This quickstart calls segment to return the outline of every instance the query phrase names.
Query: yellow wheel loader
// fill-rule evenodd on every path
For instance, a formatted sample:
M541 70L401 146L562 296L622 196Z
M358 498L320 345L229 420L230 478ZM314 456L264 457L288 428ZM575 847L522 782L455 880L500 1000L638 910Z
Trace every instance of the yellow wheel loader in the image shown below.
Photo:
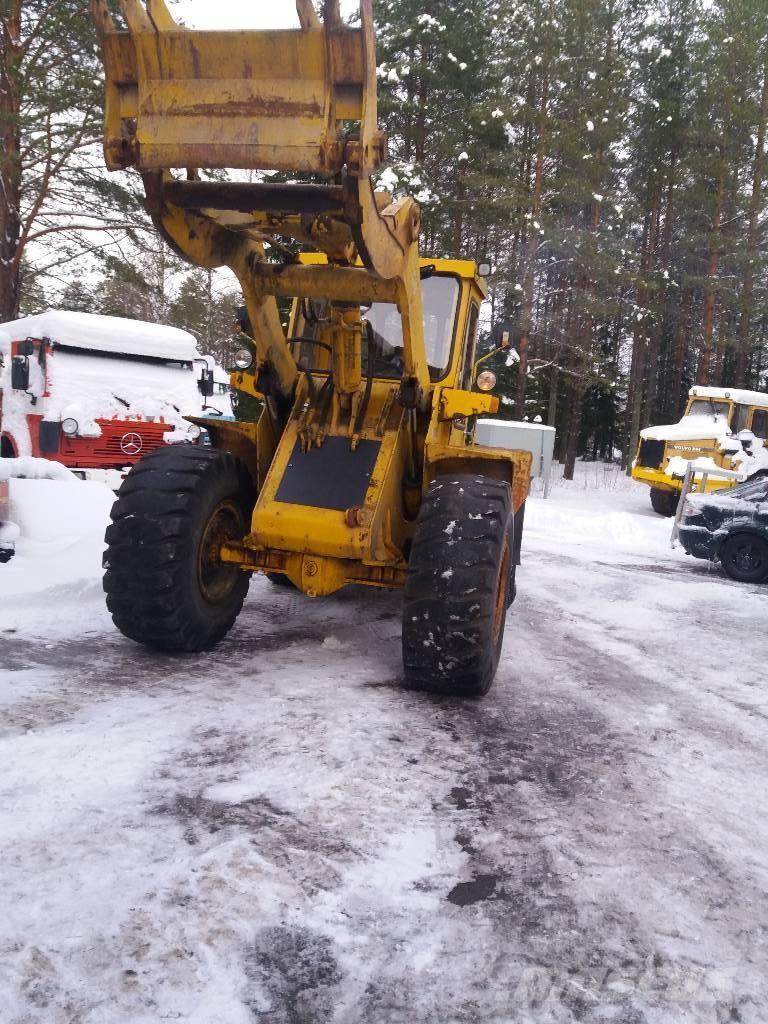
M371 176L384 165L386 141L377 124L376 67L371 0L362 0L359 27L343 24L336 0L325 0L322 20L309 0L297 0L300 29L280 31L192 31L176 25L162 0L121 0L124 28L114 23L103 0L92 1L106 72L105 158L110 169L136 168L142 174L148 211L167 242L194 265L232 269L245 297L247 339L230 382L237 391L262 400L255 422L203 420L213 447L184 446L153 452L136 465L120 489L107 534L104 586L113 620L126 636L159 650L196 651L214 646L235 623L254 570L318 598L349 584L404 589L402 641L405 685L452 694L481 695L489 689L496 671L519 553L531 454L475 444L475 419L497 409L498 400L474 388L476 330L486 285L472 260L420 260L418 205L374 189ZM302 179L285 184L262 174L223 180L210 170L281 171ZM287 331L281 325L277 299L294 299Z

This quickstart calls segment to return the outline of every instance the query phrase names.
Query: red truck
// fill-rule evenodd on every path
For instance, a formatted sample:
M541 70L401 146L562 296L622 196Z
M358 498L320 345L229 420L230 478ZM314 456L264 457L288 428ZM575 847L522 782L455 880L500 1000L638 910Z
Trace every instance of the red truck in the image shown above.
M212 394L213 374L203 369L198 378L194 360L199 359L193 335L173 327L101 315L53 310L0 325L0 457L31 455L61 462L82 478L99 479L115 487L128 468L145 453L164 444L197 440L201 429L185 421L184 415L201 415L203 396Z

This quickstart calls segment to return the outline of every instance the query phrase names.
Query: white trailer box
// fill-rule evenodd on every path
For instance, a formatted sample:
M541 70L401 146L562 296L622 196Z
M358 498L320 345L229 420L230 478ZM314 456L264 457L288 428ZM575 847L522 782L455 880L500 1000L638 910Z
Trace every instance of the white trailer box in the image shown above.
M531 476L543 478L545 487L545 496L548 491L549 480L555 440L555 428L541 424L518 421L512 421L488 418L478 419L476 426L475 442L482 445L507 449L530 451L533 456Z

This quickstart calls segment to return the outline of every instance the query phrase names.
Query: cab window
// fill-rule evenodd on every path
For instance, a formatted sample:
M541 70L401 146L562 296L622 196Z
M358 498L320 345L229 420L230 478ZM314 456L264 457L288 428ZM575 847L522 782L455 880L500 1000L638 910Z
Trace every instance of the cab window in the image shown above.
M730 410L730 403L723 401L699 398L692 401L686 413L686 416L709 416L728 417Z
M764 440L768 439L768 410L760 409L753 410L751 429L756 436Z
M746 428L748 419L749 410L747 406L741 405L736 405L732 425L731 423L731 428L734 433L738 433Z
M472 370L474 362L477 329L479 314L479 307L476 303L472 303L469 314L464 345L464 361L460 386L463 390L470 390L472 385Z
M446 275L434 275L422 281L422 304L424 339L428 367L431 381L437 381L444 377L450 363L456 313L460 290L459 279ZM397 306L387 303L373 303L367 310L363 309L363 320L370 324L371 331L363 337L363 373L367 365L367 347L369 338L373 343L375 363L374 373L376 377L400 380L404 366L403 353L402 322ZM300 307L302 314L298 321L299 335L302 339L319 338L322 319L325 314L326 302L305 303ZM298 361L302 370L328 370L328 360L324 361L317 347L304 340L299 347Z

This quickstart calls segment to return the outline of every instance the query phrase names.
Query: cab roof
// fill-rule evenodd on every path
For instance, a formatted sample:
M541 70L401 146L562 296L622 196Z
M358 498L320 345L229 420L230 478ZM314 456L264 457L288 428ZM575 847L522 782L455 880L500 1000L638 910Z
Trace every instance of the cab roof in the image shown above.
M29 338L38 339L48 338L54 346L59 345L86 351L149 357L171 361L190 362L198 356L195 337L188 332L174 327L124 318L62 310L49 310L43 313L0 324L0 352L9 351L11 343Z
M488 285L486 279L478 275L478 264L473 260L440 258L436 259L422 257L419 262L421 267L435 266L436 273L451 274L466 280L473 281L482 294L484 299L488 296ZM325 254L317 252L304 252L299 254L299 261L304 264L324 264L328 262Z
M768 406L768 393L764 393L729 387L715 387L696 385L689 390L689 398L696 398L729 400L739 404L750 405Z

